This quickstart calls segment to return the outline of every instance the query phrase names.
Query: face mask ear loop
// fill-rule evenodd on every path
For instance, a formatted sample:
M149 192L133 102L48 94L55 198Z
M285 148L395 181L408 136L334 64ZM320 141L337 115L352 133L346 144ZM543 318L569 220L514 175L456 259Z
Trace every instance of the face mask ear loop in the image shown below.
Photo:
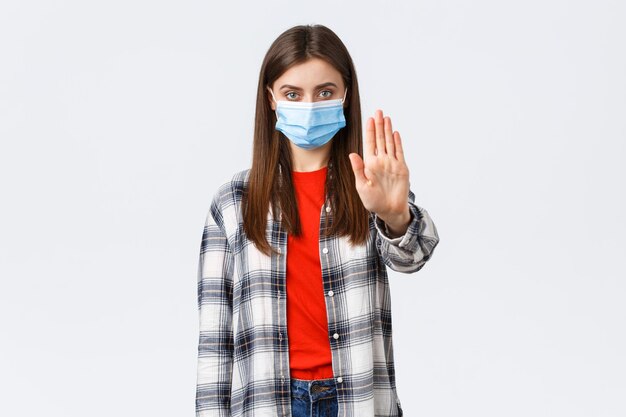
M275 102L276 104L276 100L273 92L271 88L268 87L269 90L273 98L273 99Z
M269 90L271 94L276 105L277 106L278 104L276 100L273 92L271 88L268 87ZM275 114L278 121L278 118L277 109L273 111L275 111Z
M345 90L344 98L342 100L342 104L344 103L347 96L347 93L348 89L346 86L346 92Z

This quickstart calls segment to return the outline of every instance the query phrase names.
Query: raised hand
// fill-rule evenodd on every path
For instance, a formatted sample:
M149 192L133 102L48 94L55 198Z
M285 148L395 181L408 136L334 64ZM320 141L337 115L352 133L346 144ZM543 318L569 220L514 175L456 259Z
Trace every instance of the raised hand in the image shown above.
M350 153L349 156L356 181L356 189L366 209L374 213L386 223L390 232L396 236L402 235L406 232L411 216L408 203L409 181L409 170L405 160L400 135L398 131L393 132L390 116L383 117L383 113L380 109L375 112L375 117L367 118L363 160L357 153Z

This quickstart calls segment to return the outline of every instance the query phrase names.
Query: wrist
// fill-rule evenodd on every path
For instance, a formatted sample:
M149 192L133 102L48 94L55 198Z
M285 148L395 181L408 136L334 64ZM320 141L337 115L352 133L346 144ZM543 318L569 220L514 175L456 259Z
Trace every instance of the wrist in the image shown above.
M407 209L403 213L399 214L391 215L380 215L378 216L384 223L386 233L392 238L401 236L405 234L412 219L412 214L407 204Z

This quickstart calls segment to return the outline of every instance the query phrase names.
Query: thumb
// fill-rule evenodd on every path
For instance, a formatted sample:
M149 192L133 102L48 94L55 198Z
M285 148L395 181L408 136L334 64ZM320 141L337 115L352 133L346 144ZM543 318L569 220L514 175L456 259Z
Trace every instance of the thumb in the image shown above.
M358 185L362 185L364 183L368 181L364 173L364 163L362 159L359 154L355 153L351 153L347 156L349 156L352 168L355 175L355 178Z

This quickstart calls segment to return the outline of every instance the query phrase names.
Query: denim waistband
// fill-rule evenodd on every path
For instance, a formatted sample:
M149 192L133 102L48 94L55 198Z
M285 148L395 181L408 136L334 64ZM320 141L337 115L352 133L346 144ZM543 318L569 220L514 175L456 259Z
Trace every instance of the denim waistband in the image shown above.
M318 400L336 396L336 385L335 378L331 378L311 380L304 380L295 378L291 378L291 394L293 397L297 397L309 400L312 402Z

